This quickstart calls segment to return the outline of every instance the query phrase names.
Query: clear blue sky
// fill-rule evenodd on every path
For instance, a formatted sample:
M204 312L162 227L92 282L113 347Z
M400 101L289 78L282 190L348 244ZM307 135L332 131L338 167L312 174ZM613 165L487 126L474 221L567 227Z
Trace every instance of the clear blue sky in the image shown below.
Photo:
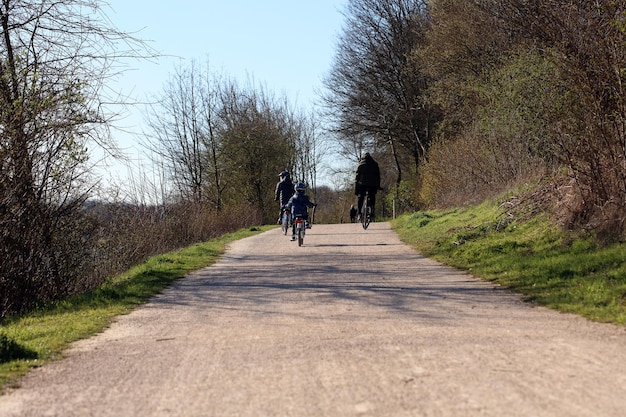
M323 88L322 79L330 69L337 39L342 30L343 18L342 13L347 0L323 0L309 1L287 0L183 0L164 2L141 0L109 0L110 9L105 9L110 20L118 29L135 33L164 56L155 63L128 63L131 67L120 80L120 89L138 100L143 100L161 92L164 84L176 67L195 60L203 64L208 60L213 69L244 84L250 80L262 85L277 96L286 95L292 104L302 108L311 107L318 97L316 92ZM136 109L123 122L123 128L139 134L142 130L142 117ZM120 145L136 156L139 152L132 148L134 140L131 134L114 133ZM108 170L121 171L119 167Z

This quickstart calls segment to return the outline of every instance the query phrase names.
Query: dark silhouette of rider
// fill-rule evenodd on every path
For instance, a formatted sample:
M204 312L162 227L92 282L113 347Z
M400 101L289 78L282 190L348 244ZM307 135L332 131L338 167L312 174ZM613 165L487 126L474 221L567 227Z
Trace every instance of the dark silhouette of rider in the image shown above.
M279 175L280 179L276 186L275 195L275 201L279 202L280 208L279 216L278 220L278 224L280 224L284 206L295 193L294 185L291 179L289 171L283 170Z
M369 193L372 211L371 212L372 218L374 218L374 213L376 197L376 193L380 188L380 172L378 164L369 153L366 153L359 163L356 171L355 186L355 194L358 198L358 213L360 217L366 192Z

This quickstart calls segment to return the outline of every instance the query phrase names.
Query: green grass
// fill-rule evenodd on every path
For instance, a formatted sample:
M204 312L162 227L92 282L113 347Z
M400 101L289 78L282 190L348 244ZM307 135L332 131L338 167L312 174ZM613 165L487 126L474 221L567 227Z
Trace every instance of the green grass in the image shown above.
M495 201L474 207L442 211L429 211L405 215L393 221L393 226L403 240L428 256L450 265L467 270L478 277L498 283L524 295L529 301L561 311L575 313L597 321L626 325L626 244L598 247L591 238L564 232L541 216L525 221L515 221L503 214ZM69 344L102 331L110 324L113 318L131 311L189 272L211 264L222 254L227 243L276 226L269 226L261 229L245 230L168 254L157 256L112 279L99 289L90 294L69 299L21 318L7 322L0 330L0 388L12 383L30 369L60 357Z
M590 237L563 231L541 216L524 221L514 220L501 211L495 201L474 207L444 211L430 211L401 216L392 223L402 239L426 255L449 265L466 270L478 277L498 283L524 295L528 301L561 311L574 313L596 321L626 325L626 245L622 243L600 248Z
M93 335L104 330L116 316L126 314L145 302L188 273L214 263L223 252L228 243L277 226L268 226L241 231L170 253L153 257L119 276L114 277L97 290L85 295L73 297L22 317L8 321L0 329L0 389L14 382L31 368L40 366L49 361L61 357L63 351L73 342Z

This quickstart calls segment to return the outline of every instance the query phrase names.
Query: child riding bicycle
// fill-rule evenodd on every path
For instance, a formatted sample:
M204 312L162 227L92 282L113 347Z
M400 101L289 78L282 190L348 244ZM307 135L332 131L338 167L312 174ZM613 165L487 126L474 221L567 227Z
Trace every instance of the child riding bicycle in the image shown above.
M295 188L296 193L292 196L284 207L290 209L292 214L292 218L300 217L306 221L307 221L307 228L311 227L308 221L308 212L307 208L315 207L318 205L312 202L311 202L309 198L305 193L306 188L306 184L302 183L298 183ZM295 223L292 226L292 241L296 240Z

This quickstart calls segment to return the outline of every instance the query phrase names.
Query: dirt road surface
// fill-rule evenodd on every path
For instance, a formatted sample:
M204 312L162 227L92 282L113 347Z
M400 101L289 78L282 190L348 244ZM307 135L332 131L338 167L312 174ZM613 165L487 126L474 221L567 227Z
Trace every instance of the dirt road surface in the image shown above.
M277 229L234 243L218 264L189 275L144 307L118 319L106 332L73 345L64 359L35 370L24 379L20 387L0 397L0 416L187 416L292 416L296 417L363 416L620 416L626 416L626 329L598 323L523 303L518 296L428 259L402 244L386 223L375 223L365 232L357 225L314 225L300 248Z

